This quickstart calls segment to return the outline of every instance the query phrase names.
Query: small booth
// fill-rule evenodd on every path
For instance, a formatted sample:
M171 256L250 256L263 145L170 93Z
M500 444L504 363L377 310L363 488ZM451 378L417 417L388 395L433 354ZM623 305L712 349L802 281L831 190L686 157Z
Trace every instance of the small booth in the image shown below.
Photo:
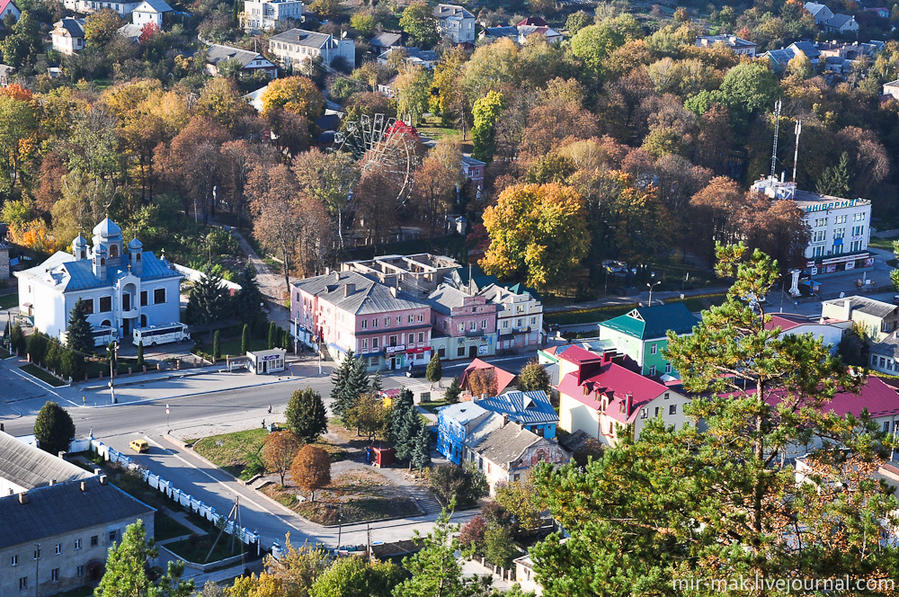
M285 371L286 350L281 348L275 348L275 349L247 352L248 364L250 371L256 374L264 374Z
M366 450L365 457L367 462L378 468L392 465L396 462L395 451L393 448L382 448L370 446Z

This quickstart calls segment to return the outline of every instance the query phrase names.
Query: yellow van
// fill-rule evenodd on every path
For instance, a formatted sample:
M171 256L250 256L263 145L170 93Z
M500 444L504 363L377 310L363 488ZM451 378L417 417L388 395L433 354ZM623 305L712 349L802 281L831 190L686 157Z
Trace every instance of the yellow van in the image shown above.
M141 453L149 451L149 445L147 441L143 439L138 439L130 441L129 447L136 452Z

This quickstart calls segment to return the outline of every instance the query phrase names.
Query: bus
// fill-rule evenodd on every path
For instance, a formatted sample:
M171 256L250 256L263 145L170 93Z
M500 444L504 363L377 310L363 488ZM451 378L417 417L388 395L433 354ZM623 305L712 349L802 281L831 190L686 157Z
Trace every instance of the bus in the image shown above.
M99 327L93 327L91 332L93 340L93 347L106 347L113 341L117 340L118 336L116 328L108 326L103 326ZM67 341L67 332L63 331L61 334L60 339L64 345Z
M137 345L142 342L144 346L184 341L190 339L190 335L187 324L179 323L172 323L170 324L137 328L133 329L133 343Z

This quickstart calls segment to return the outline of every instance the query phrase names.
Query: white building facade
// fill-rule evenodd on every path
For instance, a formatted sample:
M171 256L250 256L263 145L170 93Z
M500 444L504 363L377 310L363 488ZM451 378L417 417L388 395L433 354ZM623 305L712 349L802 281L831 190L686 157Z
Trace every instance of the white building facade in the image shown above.
M475 16L462 6L449 4L438 4L433 10L433 15L437 22L437 27L442 37L452 43L475 43Z
M260 30L268 31L282 29L292 21L301 22L303 17L303 2L296 0L245 0L244 5L244 11L240 18L242 27L247 31Z
M53 49L65 55L73 55L85 47L84 24L84 20L79 18L66 17L55 23L50 35Z
M137 6L142 3L139 1L123 2L119 1L87 0L64 0L64 7L69 10L82 14L89 14L104 9L110 9L114 11L122 18L129 18L131 14Z
M314 62L319 61L329 68L335 60L341 59L352 69L355 65L355 45L352 39L338 39L329 34L294 28L271 37L269 41L269 52L278 58L286 69L297 71L310 68Z
M20 312L32 318L36 329L58 339L65 330L70 313L79 299L86 301L88 308L88 321L93 328L114 327L120 338L128 338L135 327L167 324L180 321L180 282L183 276L172 268L164 259L159 259L151 252L142 250L142 244L135 238L124 247L121 229L107 217L93 229L92 247L80 235L72 242L72 253L58 252L39 266L15 273L18 279Z
M871 201L863 198L849 199L798 190L794 182L781 182L775 177L768 177L755 182L752 188L775 200L792 200L803 213L803 219L810 229L811 237L805 252L805 269L811 276L827 274L861 268L873 267L874 258L867 249L870 238Z

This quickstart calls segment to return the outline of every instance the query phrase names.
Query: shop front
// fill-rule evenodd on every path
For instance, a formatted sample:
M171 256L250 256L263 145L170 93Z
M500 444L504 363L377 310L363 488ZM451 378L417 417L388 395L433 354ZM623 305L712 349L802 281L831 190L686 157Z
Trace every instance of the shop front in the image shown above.
M811 276L820 276L855 270L869 269L873 267L874 263L874 257L866 251L862 252L814 259L808 259L806 262L805 273Z

